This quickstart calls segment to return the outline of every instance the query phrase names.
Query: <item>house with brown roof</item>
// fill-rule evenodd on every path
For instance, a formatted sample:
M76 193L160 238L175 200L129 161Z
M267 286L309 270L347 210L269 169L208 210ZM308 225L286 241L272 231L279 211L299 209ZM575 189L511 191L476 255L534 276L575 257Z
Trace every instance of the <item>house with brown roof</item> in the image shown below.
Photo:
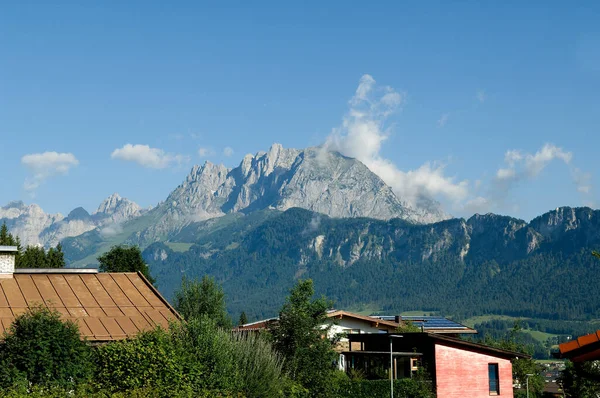
M328 321L322 328L330 327L328 337L331 338L341 334L360 333L387 333L396 331L401 324L397 322L379 319L350 312L341 310L331 310L327 312ZM236 331L257 331L266 329L272 324L278 322L279 318L275 317L241 325L235 328Z
M420 368L426 369L430 376L437 398L460 398L465 397L480 398L492 396L513 397L513 384L511 359L529 356L437 333L425 332L409 332L407 333L373 334L348 334L350 343L347 351L342 352L341 368L347 371L359 371L366 379L395 379L410 378Z
M59 312L63 319L75 322L79 327L82 338L94 343L99 343L133 337L141 331L155 329L158 325L166 329L170 321L182 320L180 316L141 273L100 273L95 269L40 269L14 268L16 247L0 246L0 333L8 329L15 318L33 307L42 306Z

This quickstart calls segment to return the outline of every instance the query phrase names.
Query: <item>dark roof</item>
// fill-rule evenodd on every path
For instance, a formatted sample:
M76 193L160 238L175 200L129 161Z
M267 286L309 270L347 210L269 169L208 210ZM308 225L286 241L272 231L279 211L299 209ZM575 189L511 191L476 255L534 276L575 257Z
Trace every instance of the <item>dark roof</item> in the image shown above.
M328 318L341 319L345 317L347 318L351 318L368 323L370 325L377 327L385 327L389 330L395 331L400 325L393 320L389 320L380 318L376 318L369 316L362 315L342 310L331 310L333 311L328 311L327 316Z
M405 338L394 339L394 345L395 349L410 348L416 347L417 350L424 351L427 344L441 344L465 350L474 351L497 357L509 359L517 357L528 359L529 355L502 349L441 334L437 334L429 332L410 332L408 333L374 334L349 334L348 336L350 343L355 342L383 342L387 345L391 336L402 336Z
M436 334L429 334L430 338L447 345L453 346L461 348L466 348L475 351L483 352L488 354L507 358L508 359L517 358L530 358L530 355L508 350L502 349L479 343L469 341L458 338Z
M560 344L559 347L559 351L555 356L562 358L567 358L575 362L587 361L600 359L600 329L597 332L582 336L574 340Z
M143 330L150 330L159 325L166 328L170 320L181 320L179 315L141 273L61 273L54 269L52 273L14 273L12 277L0 279L0 333L9 328L15 317L25 312L30 308L41 305L59 312L64 320L70 320L78 324L82 337L93 342L116 340L132 337Z
M457 334L475 334L477 331L464 325L443 317L437 316L401 316L400 320L410 322L414 325L426 331L434 333ZM397 317L384 315L382 316L372 316L381 319L394 321Z

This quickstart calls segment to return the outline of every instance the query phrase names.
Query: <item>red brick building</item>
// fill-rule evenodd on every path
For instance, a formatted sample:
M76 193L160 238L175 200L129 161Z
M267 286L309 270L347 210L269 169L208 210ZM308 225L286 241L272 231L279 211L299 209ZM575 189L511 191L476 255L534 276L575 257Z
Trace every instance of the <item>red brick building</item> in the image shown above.
M498 349L481 344L465 341L457 338L428 333L404 333L402 334L365 334L349 335L351 350L344 352L344 366L346 370L359 369L369 378L390 378L390 354L393 360L391 368L395 379L410 377L421 366L425 368L431 376L438 398L487 397L491 396L513 397L512 368L511 359L524 356L519 353ZM390 353L390 340L393 348Z

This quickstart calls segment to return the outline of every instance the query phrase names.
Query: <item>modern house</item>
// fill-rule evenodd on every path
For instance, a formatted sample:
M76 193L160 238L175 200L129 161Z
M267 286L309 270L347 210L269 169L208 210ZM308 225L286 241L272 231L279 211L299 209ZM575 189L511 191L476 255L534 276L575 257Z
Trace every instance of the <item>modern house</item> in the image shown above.
M348 334L350 350L342 352L344 368L348 373L352 370L361 372L368 379L390 379L390 371L394 379L410 377L422 366L430 375L438 398L481 397L497 396L504 397L513 397L512 368L511 359L525 356L520 353L499 349L449 336L427 332L416 333L368 334Z
M340 310L331 310L327 312L328 321L322 328L330 327L328 334L328 338L333 338L339 335L367 333L386 333L395 332L401 324L393 321L383 320L346 311ZM241 325L235 328L236 331L257 331L266 329L272 324L278 322L279 317L274 317Z
M94 343L98 343L132 337L144 330L151 330L158 326L167 328L170 321L181 320L180 316L141 273L99 273L94 269L71 269L67 268L53 269L15 269L15 261L16 247L0 246L0 332L7 330L15 318L32 307L41 306L58 311L63 319L75 322L79 327L82 338Z

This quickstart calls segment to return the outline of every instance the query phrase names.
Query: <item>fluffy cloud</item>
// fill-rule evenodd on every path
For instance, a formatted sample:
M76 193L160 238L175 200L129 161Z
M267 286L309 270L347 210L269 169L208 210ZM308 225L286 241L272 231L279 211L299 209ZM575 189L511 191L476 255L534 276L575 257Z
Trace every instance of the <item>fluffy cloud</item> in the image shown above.
M534 153L529 153L518 150L510 150L505 152L504 159L504 165L497 170L493 179L489 182L486 197L481 196L466 202L463 211L478 212L496 211L507 207L510 193L518 184L532 182L538 178L545 168L553 162L559 162L565 165L570 170L573 181L580 193L585 196L590 194L592 190L591 181L591 174L582 171L572 166L573 154L553 144L547 143Z
M505 153L505 162L508 167L499 169L496 174L497 180L510 181L514 181L526 178L533 178L539 175L552 161L557 160L561 161L568 165L570 164L572 157L572 153L564 151L563 149L552 144L547 143L539 150L535 154L527 153L523 153L517 150L510 150Z
M229 157L233 155L234 154L234 150L230 147L228 146L223 149L223 155L227 157Z
M24 184L25 190L33 191L48 178L57 175L65 175L72 167L76 167L79 163L78 159L71 153L45 152L24 155L21 159L21 163L32 173L32 176L27 178Z
M347 156L357 158L378 175L403 199L413 204L417 204L423 199L429 199L433 196L441 197L452 202L463 201L468 195L468 181L457 181L452 177L445 175L445 167L441 164L427 162L417 169L409 171L402 171L395 166L392 161L383 157L380 153L383 144L388 138L391 132L386 126L389 116L401 110L406 94L395 91L392 87L379 87L372 76L364 75L360 80L354 95L349 102L349 110L343 119L340 127L334 129L325 142L324 148L328 150L335 150Z
M167 153L161 149L151 147L147 145L142 145L138 144L134 145L130 144L126 144L122 148L118 148L113 151L110 158L134 162L144 167L158 169L163 169L175 164L176 165L180 165L189 160L187 156L176 154Z

